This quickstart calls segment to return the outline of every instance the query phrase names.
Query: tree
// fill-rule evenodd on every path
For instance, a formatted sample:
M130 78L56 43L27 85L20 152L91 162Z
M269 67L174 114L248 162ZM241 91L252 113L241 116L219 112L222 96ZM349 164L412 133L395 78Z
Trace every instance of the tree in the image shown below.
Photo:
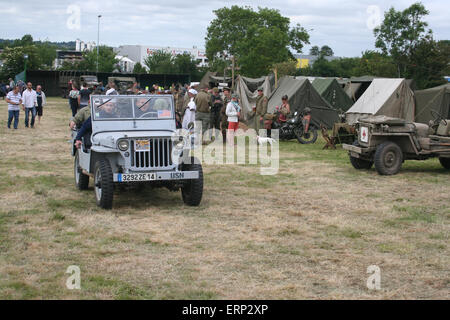
M414 3L409 7L402 11L397 11L392 7L385 13L383 22L379 27L374 29L374 34L376 38L375 46L381 50L384 55L390 54L397 66L398 76L403 77L407 72L408 63L407 62L417 44L424 40L429 40L432 36L432 31L426 29L429 24L421 19L430 13L421 3Z
M3 60L2 75L5 78L12 77L13 79L15 75L20 73L20 72L24 71L25 61L24 54L28 55L27 62L27 69L32 69L37 70L41 65L41 61L38 52L37 47L33 45L30 45L25 47L11 47L5 48L3 52L0 56L0 59Z
M318 56L319 56L320 50L318 46L314 46L310 48L309 55Z
M334 54L333 50L329 47L329 46L325 45L321 47L319 54L321 56L333 56Z
M192 75L198 73L197 62L193 57L193 56L188 53L183 53L185 54L180 54L178 55L173 59L174 69L176 73L183 74L190 74Z
M83 58L81 61L73 63L68 62L64 62L60 70L74 70L93 71L97 71L97 50L83 52ZM115 58L116 55L112 48L105 46L99 46L98 67L98 72L113 72L119 60Z
M290 19L282 16L277 9L259 8L256 12L250 7L233 6L229 8L222 8L214 11L216 18L212 20L207 29L206 44L206 52L211 66L224 66L233 55L243 74L252 77L257 77L268 73L274 63L284 62L292 58L289 47L300 53L304 44L309 42L309 36L306 30L298 24L294 28L290 28Z
M150 73L154 73L166 74L175 73L175 70L173 62L173 57L171 53L166 52L162 50L155 51L153 55L149 55L144 61L145 65L149 68Z
M273 69L276 69L278 78L280 78L286 75L295 75L297 70L297 61L293 60L288 61L279 63L273 65Z
M146 73L147 73L147 71L143 65L139 62L137 62L134 67L133 69L133 73L137 74Z

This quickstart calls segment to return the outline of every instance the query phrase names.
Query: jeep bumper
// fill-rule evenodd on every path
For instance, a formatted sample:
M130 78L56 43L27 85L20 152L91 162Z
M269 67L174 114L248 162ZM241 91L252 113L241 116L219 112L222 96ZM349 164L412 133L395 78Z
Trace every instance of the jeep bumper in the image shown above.
M363 153L363 149L368 149L366 148L360 148L362 147L347 144L343 144L342 146L344 150L346 150L352 153L362 154Z
M123 182L127 183L132 182L153 181L176 180L180 180L199 179L199 171L179 171L175 172L173 171L168 172L152 172L134 173L126 174L118 173L113 175L113 181L121 183Z

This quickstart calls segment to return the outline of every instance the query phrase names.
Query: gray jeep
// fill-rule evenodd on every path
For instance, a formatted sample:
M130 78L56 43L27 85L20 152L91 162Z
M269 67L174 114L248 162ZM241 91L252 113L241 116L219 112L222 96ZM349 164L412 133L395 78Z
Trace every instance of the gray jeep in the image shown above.
M405 120L383 116L375 116L360 119L356 125L356 129L358 136L358 140L351 145L347 144L342 145L344 149L349 151L350 161L354 168L359 169L370 169L374 163L377 171L380 175L393 175L398 173L404 160L424 160L435 157L439 157L439 161L445 169L450 169L450 120L445 118L435 111L431 111L435 120L430 121L429 125L418 123L407 122Z
M119 185L145 184L154 187L166 187L170 190L175 191L181 190L183 200L187 205L198 206L201 201L203 189L203 176L201 164L190 155L192 136L188 133L176 129L173 95L141 95L137 96L123 95L112 96L98 95L92 95L90 100L92 131L87 133L81 138L82 144L78 150L75 146L76 131L72 131L72 154L74 158L74 168L75 184L80 191L88 188L90 176L94 181L94 187L97 205L105 209L111 209L113 204L114 188Z

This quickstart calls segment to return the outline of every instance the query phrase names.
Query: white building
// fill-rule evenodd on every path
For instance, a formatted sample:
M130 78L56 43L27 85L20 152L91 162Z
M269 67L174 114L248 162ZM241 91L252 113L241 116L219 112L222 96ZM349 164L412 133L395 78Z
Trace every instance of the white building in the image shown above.
M127 57L116 55L115 58L119 60L118 64L120 68L120 70L118 71L125 73L132 73L135 65L136 63L132 60Z
M94 41L88 42L81 41L80 39L76 39L75 50L76 51L80 52L87 51L91 51L95 49L96 48L96 44Z
M153 55L156 51L161 50L170 53L174 56L181 54L187 53L191 55L198 62L197 66L204 66L208 65L208 60L205 51L201 50L194 46L193 48L184 48L166 47L154 46L132 45L124 45L117 47L116 51L118 55L127 57L135 62L140 62L144 67L145 65L144 61L149 55Z

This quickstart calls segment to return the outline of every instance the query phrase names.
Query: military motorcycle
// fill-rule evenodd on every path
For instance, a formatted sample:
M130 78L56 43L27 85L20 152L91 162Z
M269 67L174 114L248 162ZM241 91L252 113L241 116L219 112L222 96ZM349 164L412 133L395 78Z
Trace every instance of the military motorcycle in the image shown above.
M299 143L304 144L310 144L314 143L317 139L318 135L317 131L317 127L311 122L311 115L308 111L309 108L305 108L305 110L301 112L295 112L292 118L291 118L286 121L280 121L281 112L277 109L274 115L274 119L271 125L271 129L279 129L279 140L286 140L297 139Z

